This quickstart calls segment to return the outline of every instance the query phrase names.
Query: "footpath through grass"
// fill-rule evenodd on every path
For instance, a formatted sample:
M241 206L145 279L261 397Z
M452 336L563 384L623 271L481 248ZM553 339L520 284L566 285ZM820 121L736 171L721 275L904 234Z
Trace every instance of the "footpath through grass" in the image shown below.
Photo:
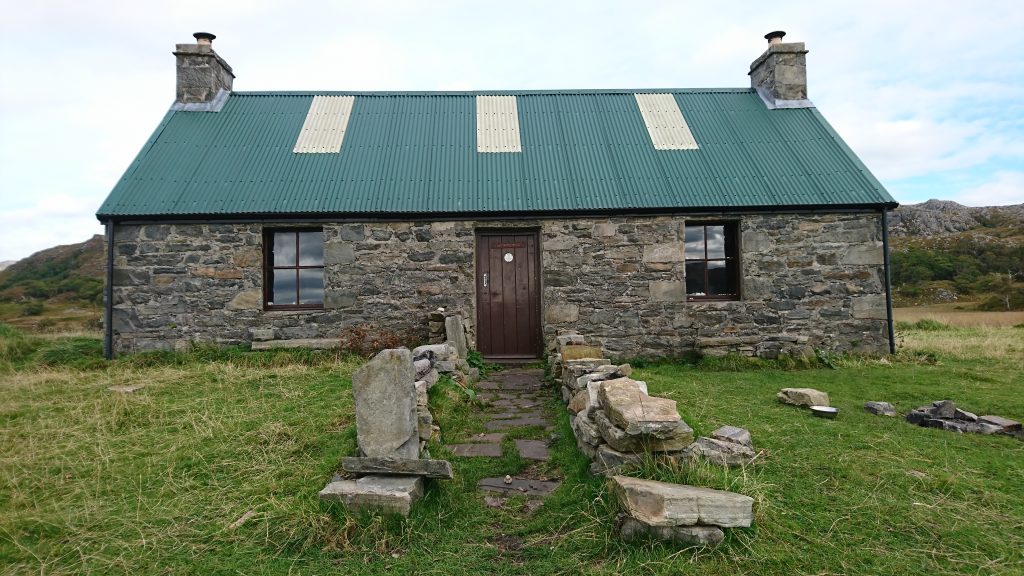
M574 449L566 415L553 394L548 409L558 416L552 462L532 467L506 448L505 457L494 461L453 458L456 480L432 483L409 519L354 516L315 497L343 456L355 452L350 377L359 360L322 353L251 353L234 350L136 356L109 363L97 362L85 340L38 340L7 330L0 333L0 567L1 573L264 574L292 573L543 574L1024 574L1024 442L1007 437L967 435L914 427L899 420L868 415L860 408L866 400L888 400L902 411L946 397L973 411L1024 419L1024 357L1013 353L961 358L952 343L976 337L968 330L905 332L915 347L889 362L825 358L837 366L784 370L779 364L720 361L701 365L655 364L638 369L634 377L648 381L651 393L675 398L685 419L702 435L725 423L749 428L760 453L756 465L743 470L646 468L643 475L738 491L755 497L756 528L731 531L725 544L713 550L644 543L625 545L614 539L614 509L602 481L587 475L587 461ZM474 488L477 478L524 471L565 477L562 487L539 510L487 508ZM480 427L470 396L447 382L431 391L446 443L461 441ZM836 421L815 419L800 409L777 404L773 394L783 386L808 386L826 390L842 412ZM1024 329L1004 328L985 346L1024 347ZM109 392L108 386L146 384L131 394ZM450 456L435 444L434 457ZM231 525L250 512L241 527Z

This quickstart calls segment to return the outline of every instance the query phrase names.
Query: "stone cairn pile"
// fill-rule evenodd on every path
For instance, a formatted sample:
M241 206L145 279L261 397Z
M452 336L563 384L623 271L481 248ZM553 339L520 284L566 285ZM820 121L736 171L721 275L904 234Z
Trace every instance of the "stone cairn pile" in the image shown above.
M430 327L430 345L418 347L414 350L415 360L420 363L425 357L423 351L428 351L432 353L430 360L434 362L433 366L439 373L447 374L457 381L464 383L474 382L479 379L479 370L469 366L467 359L469 350L466 326L460 314L445 314L442 308L430 313L428 323ZM437 346L450 346L454 351L440 351Z
M451 463L441 460L432 460L427 449L427 441L440 434L428 405L428 392L444 372L465 382L475 375L466 362L466 340L460 316L450 316L446 320L452 338L444 343L421 346L411 352L405 348L383 350L354 373L352 378L359 456L343 458L341 464L344 471L356 479L336 476L319 494L322 499L342 502L351 510L367 510L408 516L412 505L422 495L424 478L451 479L452 475Z
M685 464L694 459L704 459L722 466L739 466L752 462L755 456L748 431L725 425L710 436L694 440L693 431L679 415L674 400L649 395L646 383L629 378L632 371L628 364L612 365L600 348L586 345L583 336L573 333L559 335L549 357L552 373L571 412L570 421L579 449L592 460L591 473L608 476L624 512L619 522L620 535L628 540L645 533L663 540L713 545L723 541L723 527L748 527L752 521L752 499L742 495L703 488L643 480L617 475L627 467L639 465L648 457Z
M907 422L924 427L939 428L960 433L1002 434L1015 436L1019 439L1024 440L1021 423L1003 417L991 415L979 416L971 412L960 409L952 400L942 400L934 402L930 405L917 408L906 414L905 418Z

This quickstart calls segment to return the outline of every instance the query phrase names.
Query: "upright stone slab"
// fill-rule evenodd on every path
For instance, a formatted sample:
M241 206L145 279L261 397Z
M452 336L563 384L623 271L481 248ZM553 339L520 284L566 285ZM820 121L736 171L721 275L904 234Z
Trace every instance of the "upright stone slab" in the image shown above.
M417 396L414 380L412 356L407 348L383 350L354 373L352 379L356 417L357 441L361 454L367 457L415 459L419 457L419 438L417 418Z
M468 346L466 338L465 331L461 316L453 315L445 318L445 327L447 340L453 345L457 353L458 357L464 359L468 357Z

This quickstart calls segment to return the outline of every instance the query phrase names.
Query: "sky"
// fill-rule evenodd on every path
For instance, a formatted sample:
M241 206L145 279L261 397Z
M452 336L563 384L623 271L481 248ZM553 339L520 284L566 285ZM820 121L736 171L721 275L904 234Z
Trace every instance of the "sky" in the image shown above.
M765 50L767 31L786 30L786 40L807 43L808 96L900 204L939 198L974 206L1024 203L1024 3L1018 1L772 1L543 1L491 2L484 0L378 1L204 1L0 0L0 218L0 261L18 259L50 246L79 242L102 231L94 214L173 102L175 86L174 43L193 43L193 31L216 33L215 50L235 69L235 90L421 90L747 87L749 63Z

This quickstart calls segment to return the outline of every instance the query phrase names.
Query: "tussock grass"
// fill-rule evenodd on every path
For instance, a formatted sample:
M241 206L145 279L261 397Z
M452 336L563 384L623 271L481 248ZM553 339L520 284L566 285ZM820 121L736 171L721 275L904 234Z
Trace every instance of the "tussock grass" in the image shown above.
M356 445L349 377L361 360L326 353L285 351L266 353L199 348L182 354L155 353L94 365L75 357L94 358L95 345L65 337L37 339L0 329L0 356L8 365L0 405L0 561L3 573L156 573L677 574L944 574L1024 573L1024 443L1011 438L953 434L867 414L860 408L866 400L888 400L902 411L945 397L970 410L1024 419L1023 371L1012 353L1023 331L1009 327L978 344L995 356L977 356L955 342L982 337L973 330L906 331L900 355L887 359L835 357L799 365L784 362L749 364L730 358L717 364L649 363L635 371L654 394L675 398L685 419L703 436L725 423L750 428L759 454L755 466L729 470L708 466L677 468L649 463L634 475L737 491L755 498L755 528L728 531L726 544L714 550L643 542L624 544L613 535L616 508L602 479L591 477L573 441L566 413L553 393L547 408L557 418L551 462L540 465L522 460L511 450L513 437L547 438L548 433L536 427L509 436L500 460L454 458L455 480L432 483L409 519L348 514L341 506L319 502L316 493ZM486 507L474 488L479 478L518 473L564 477L563 486L532 514L515 498L503 510ZM430 392L445 443L465 441L483 429L476 402L455 383L443 381ZM773 393L787 385L825 389L842 412L836 421L817 419L800 409L776 403ZM146 384L133 394L111 393L109 386ZM450 457L440 443L430 444L434 457Z

